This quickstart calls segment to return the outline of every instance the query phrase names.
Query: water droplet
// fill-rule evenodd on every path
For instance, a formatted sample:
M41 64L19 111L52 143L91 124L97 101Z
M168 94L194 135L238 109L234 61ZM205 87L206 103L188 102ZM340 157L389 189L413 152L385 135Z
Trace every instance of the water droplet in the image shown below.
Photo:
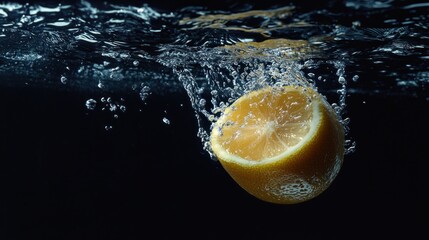
M110 125L106 125L105 128L106 131L108 131L112 129L114 127Z
M346 79L345 78L341 76L341 77L338 78L338 82L343 85L346 84Z
M170 124L170 120L165 117L161 120L166 124L169 125Z
M123 113L124 112L126 111L126 106L122 105L121 104L120 109Z
M135 60L134 62L133 60L133 65L136 66L140 65L139 64L139 61Z
M315 77L315 74L313 73L308 73L307 75L311 78Z
M93 99L89 99L85 102L87 103L85 104L88 110L94 110L96 106L97 102L97 101Z
M357 82L359 78L359 76L358 75L354 75L352 79L354 82Z

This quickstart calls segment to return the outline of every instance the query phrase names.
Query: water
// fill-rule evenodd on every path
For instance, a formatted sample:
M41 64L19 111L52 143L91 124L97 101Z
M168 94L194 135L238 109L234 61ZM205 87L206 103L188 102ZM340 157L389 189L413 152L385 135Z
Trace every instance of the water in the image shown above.
M105 135L109 134L129 144L125 148L130 155L139 153L121 132L129 122L138 121L153 127L157 123L163 126L143 131L137 127L134 132L144 132L138 139L151 148L168 143L165 138L161 141L153 140L158 132L173 131L182 134L186 131L198 136L198 145L191 148L198 154L211 154L208 138L211 125L232 102L244 93L270 85L301 85L315 88L326 97L340 117L347 131L346 152L356 152L355 156L371 156L371 160L358 166L359 172L348 178L343 175L343 181L357 188L362 185L354 179L368 179L363 184L378 186L376 191L368 191L376 195L393 183L418 196L422 177L414 172L414 167L425 169L417 162L419 149L405 144L408 153L393 154L405 145L390 144L393 140L374 141L378 129L369 125L379 121L385 135L401 137L401 143L409 141L425 128L413 131L397 130L398 126L417 126L424 122L429 96L429 36L428 32L429 16L428 3L423 1L375 0L368 1L352 0L337 1L331 0L318 3L295 1L282 4L271 1L255 3L220 1L203 5L173 2L115 2L75 1L61 4L44 1L28 4L12 1L0 3L0 85L7 107L13 103L7 101L24 99L19 109L9 108L11 115L24 116L48 128L48 122L53 131L64 131L73 136L73 130L82 128L91 135L91 128L98 124ZM87 142L85 135L79 135L78 142L85 142L81 149L99 149L98 155L88 153L88 166L97 161L97 168L141 169L137 160L128 168L117 166L128 161L109 163L110 154L104 153L117 146L105 147L107 141L100 137L97 143ZM20 136L17 147L12 146L13 153L22 152L21 146L31 149L30 144L40 139L29 135L44 137L45 132L30 124L6 136ZM67 97L70 102L60 107L54 106L55 99L38 95L41 99L25 100L33 92L56 92ZM172 161L146 167L158 174L164 169L185 169L186 163ZM365 155L357 151L369 151L370 144L383 149L383 154ZM376 172L400 166L401 170L378 179ZM399 181L390 181L393 175L403 175L416 180L409 184ZM72 119L65 124L55 121L56 111L60 111ZM176 126L188 126L182 121L197 121L198 127L179 131ZM168 174L176 177L185 186L196 179L181 181L175 170L169 170ZM76 108L84 112L86 121L78 125L76 119L80 113ZM392 165L386 165L378 162L403 157ZM43 149L54 149L40 144L37 151L43 160ZM61 173L68 172L56 164L57 160L49 162ZM100 172L95 170L82 175L100 176ZM350 99L354 99L353 106L360 106L362 113L350 106ZM407 109L411 106L424 106L416 112ZM358 130L352 128L361 122L368 124ZM127 173L109 172L106 178ZM195 161L188 159L193 165L203 164L201 159ZM50 136L55 144L66 141ZM392 189L388 197L393 200L397 196ZM362 162L363 158L348 162L353 165ZM162 192L163 199L170 199L171 195ZM172 154L180 155L171 143ZM16 176L32 175L32 171L22 173ZM183 94L187 96L178 100L173 97ZM173 138L186 143L191 137L185 139ZM402 173L402 167L408 171L409 175ZM404 159L411 164L403 167ZM362 134L367 134L369 138L359 138ZM124 159L123 155L116 153L117 158ZM385 118L377 112L388 114ZM376 116L365 115L367 111ZM72 149L62 148L67 153ZM355 158L350 153L346 158ZM407 156L415 152L414 158ZM247 213L242 206L241 213Z
M372 2L346 1L343 6L334 1L316 9L297 3L284 6L264 6L271 10L249 11L253 7L243 4L230 11L188 7L172 11L153 8L149 5L132 6L109 4L94 4L84 1L69 5L4 3L0 5L1 43L2 74L18 75L35 84L44 79L43 84L56 84L59 78L61 83L92 90L96 86L107 91L118 91L118 88L139 91L142 83L155 86L157 91L174 90L184 84L176 81L178 77L170 72L179 66L197 64L191 72L199 83L209 76L199 75L200 71L213 71L213 65L224 63L219 66L226 74L233 74L234 65L273 61L278 64L288 64L284 57L292 58L296 64L311 59L314 63L310 66L316 73L318 66L334 61L341 61L346 65L348 78L363 73L363 66L369 66L377 73L391 76L382 82L376 80L363 83L353 82L348 91L383 92L390 94L401 94L405 88L409 92L427 87L427 73L425 68L427 61L427 9L425 3L409 3L398 1L376 1ZM262 46L245 45L246 42L259 42L271 39L287 39L279 45L273 44L268 51ZM239 59L228 52L240 54ZM57 69L45 73L47 68ZM260 48L256 52L253 47ZM240 58L254 58L244 60Z
M296 4L267 6L261 10L252 10L252 6L244 5L235 10L201 9L197 7L187 7L171 11L153 8L147 4L131 6L81 1L74 4L32 4L4 3L0 5L0 43L3 47L0 51L0 74L12 78L25 79L24 84L51 86L84 90L110 92L136 92L144 102L151 92L176 92L185 89L194 108L199 127L198 133L204 148L211 154L208 138L211 125L227 106L244 93L269 85L307 85L318 89L322 94L329 95L329 99L340 118L345 119L346 97L348 93L408 95L427 96L428 79L427 64L428 58L427 9L425 4L409 4L389 1L370 4L357 1L346 1L344 5L327 4L327 8L307 10L308 6ZM116 119L117 104L108 103L102 110L110 110ZM367 67L371 67L372 76L361 77ZM355 143L349 139L346 152L353 150ZM9 82L1 81L4 85L23 84L18 81ZM93 104L86 103L87 109L94 109Z
M347 1L344 5L308 10L305 5L267 6L261 10L253 10L251 5L236 6L235 10L221 10L187 7L170 11L161 8L155 9L147 4L132 6L82 1L72 4L32 4L4 3L0 5L0 43L3 47L0 51L0 74L23 81L2 81L2 85L24 84L50 86L83 90L108 92L136 92L144 102L152 91L157 93L176 92L185 89L195 110L200 128L198 134L206 150L210 152L207 141L210 129L209 122L214 122L228 105L244 93L269 85L286 85L295 84L312 86L327 96L341 118L345 118L346 98L347 93L361 92L365 94L424 94L428 84L427 71L427 12L424 4L405 4L401 2L375 2L374 6L359 2ZM371 72L377 75L358 80L360 75L365 74L362 66L374 68ZM117 104L108 103L102 109L109 109L116 118ZM398 11L408 12L410 17L402 19L396 15ZM382 14L384 20L368 21L364 19L378 19ZM86 103L87 109L94 109L93 104ZM354 12L351 18L347 12Z

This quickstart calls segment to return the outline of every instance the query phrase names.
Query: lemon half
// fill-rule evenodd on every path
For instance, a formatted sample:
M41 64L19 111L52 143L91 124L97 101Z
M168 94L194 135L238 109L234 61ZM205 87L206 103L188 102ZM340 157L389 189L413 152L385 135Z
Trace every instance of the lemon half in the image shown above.
M284 87L269 87L245 94L228 107L214 125L210 139L212 150L224 168L235 181L246 191L261 200L273 203L288 204L303 202L315 197L327 189L337 175L342 165L344 154L344 128L338 117L322 95L309 87L291 86Z

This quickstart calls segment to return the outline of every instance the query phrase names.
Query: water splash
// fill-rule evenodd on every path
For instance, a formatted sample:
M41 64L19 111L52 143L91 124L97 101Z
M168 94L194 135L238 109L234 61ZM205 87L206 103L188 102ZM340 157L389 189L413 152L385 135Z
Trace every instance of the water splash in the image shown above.
M428 98L427 61L429 56L427 31L428 19L424 4L405 4L399 1L369 1L348 0L343 3L344 14L339 14L327 4L324 9L309 10L304 6L270 6L265 9L254 9L248 6L238 11L229 10L221 11L191 7L170 11L157 10L147 5L135 6L123 6L106 3L96 5L83 0L74 5L59 4L55 5L6 3L0 5L0 75L16 81L0 81L1 84L53 85L62 88L75 88L101 92L104 97L116 92L134 92L145 104L152 93L164 94L185 89L195 113L199 128L197 133L205 149L211 154L208 141L211 124L217 120L225 108L242 95L250 91L269 86L300 85L314 88L326 96L348 132L350 120L347 116L347 94L351 92L359 93L416 94ZM85 103L86 109L110 112L116 120L126 109L124 101L105 98L88 99ZM345 145L349 152L355 148L356 143L348 138ZM366 69L379 75L373 76L365 75ZM399 10L409 14L396 15ZM354 13L351 18L346 9ZM383 77L383 82L375 80Z
M198 133L205 150L211 154L209 140L210 132L214 122L219 118L225 109L239 97L251 91L270 86L287 86L291 85L318 88L319 84L312 79L316 74L308 73L309 79L305 75L305 70L311 69L316 70L321 66L322 62L307 61L303 62L292 58L287 58L281 53L287 48L292 49L288 43L269 48L263 47L257 48L254 43L250 43L251 49L248 54L242 51L238 55L231 51L231 47L207 48L194 48L193 52L188 49L181 50L176 48L161 54L158 62L172 69L188 94L189 98L194 109L199 128ZM338 101L332 104L335 111L348 132L349 118L342 118L346 105L347 83L345 76L345 66L343 61L324 61L323 65L330 65L336 72L338 79L338 84L331 84L330 90L336 89ZM347 141L351 144L346 146L351 153L353 142ZM296 57L300 54L306 54L306 52L296 52ZM301 55L298 59L305 57Z

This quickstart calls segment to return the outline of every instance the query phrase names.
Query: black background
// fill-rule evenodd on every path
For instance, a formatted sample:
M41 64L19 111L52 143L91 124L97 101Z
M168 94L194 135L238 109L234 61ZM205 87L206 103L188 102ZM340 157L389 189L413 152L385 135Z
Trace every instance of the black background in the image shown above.
M382 236L415 235L427 224L426 145L428 114L428 101L418 98L357 95L351 94L348 98L349 115L352 119L350 136L357 141L357 151L346 156L342 170L330 188L316 199L297 205L274 205L255 199L236 185L217 162L212 161L204 151L196 135L197 125L185 92L164 96L151 95L146 106L137 97L127 96L129 110L113 123L113 129L107 132L103 127L113 119L109 116L103 116L101 111L92 112L85 109L85 100L97 94L25 87L1 87L0 100L3 104L0 122L0 190L0 234L7 239L56 239L139 239L153 233L159 238L169 238L194 236L204 239L222 239L234 235L242 239L286 239L290 236L314 237L318 239L340 238L342 232L363 237L378 234ZM164 115L170 119L171 125L162 122ZM131 106L139 106L140 111Z
M178 238L219 239L318 239L388 238L395 237L411 239L419 235L428 225L427 168L427 154L429 111L429 103L425 96L352 93L348 95L347 115L351 118L350 135L357 143L357 151L345 157L343 167L331 187L316 199L297 205L278 205L266 203L254 198L238 187L217 162L211 160L197 137L197 123L185 91L167 95L151 94L145 106L136 93L126 93L111 97L125 97L128 110L117 119L103 111L88 111L84 104L88 98L98 99L107 94L62 88L50 88L21 84L10 86L0 85L0 239L174 239ZM162 122L163 116L171 121L170 126ZM113 125L113 130L105 131L104 125ZM363 78L372 76L369 71ZM5 83L13 79L2 79Z

